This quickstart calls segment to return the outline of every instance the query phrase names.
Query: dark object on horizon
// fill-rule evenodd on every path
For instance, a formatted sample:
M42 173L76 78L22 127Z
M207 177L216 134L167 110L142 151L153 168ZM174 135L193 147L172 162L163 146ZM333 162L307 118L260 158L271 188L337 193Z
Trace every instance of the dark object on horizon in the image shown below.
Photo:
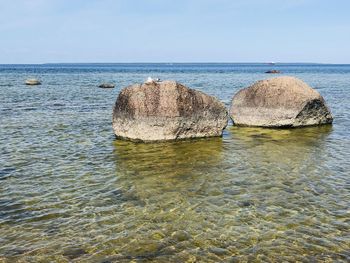
M114 84L110 83L103 83L101 84L97 87L102 88L108 89L113 88L116 86Z
M235 125L246 126L253 126L281 128L287 128L326 124L332 123L333 117L322 96L315 90L302 81L295 77L280 77L259 81L247 88L240 90L233 98L230 111L230 115Z
M269 70L264 73L271 74L278 74L282 72L278 70Z
M191 138L222 136L223 129L227 126L228 120L228 113L224 104L217 99L202 92L191 89L174 81L167 81L157 82L153 81L145 83L133 85L123 89L118 96L113 112L113 128L117 137L137 141L154 141L175 140Z
M26 85L41 85L41 82L39 80L35 79L27 79L25 82Z

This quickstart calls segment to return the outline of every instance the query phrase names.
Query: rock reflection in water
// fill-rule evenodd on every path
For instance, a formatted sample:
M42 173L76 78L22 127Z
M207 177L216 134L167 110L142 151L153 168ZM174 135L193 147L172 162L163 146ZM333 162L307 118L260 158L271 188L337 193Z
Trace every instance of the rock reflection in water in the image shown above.
M116 259L145 258L165 259L176 255L176 259L188 260L192 250L204 245L206 241L201 238L202 232L210 229L211 222L207 221L207 216L203 208L203 203L208 195L215 194L215 187L210 188L211 181L216 181L216 174L220 173L220 165L223 155L223 145L222 138L205 139L180 141L149 144L120 141L115 141L115 155L118 184L128 193L138 197L139 201L145 203L144 207L136 206L130 203L124 205L126 209L132 210L133 218L133 227L127 230L129 234L125 239L129 241Z
M117 140L115 143L115 150L116 170L121 183L128 183L135 187L139 187L145 191L147 190L144 184L154 191L163 191L167 190L171 191L175 189L178 191L182 189L189 189L192 184L196 184L203 179L203 174L207 174L218 167L222 158L223 145L222 144L222 138L212 138L208 139L188 140L183 141L145 144Z
M123 207L127 213L130 224L126 225L125 234L118 242L124 242L117 255L108 258L113 261L142 260L172 261L201 260L214 262L222 260L288 260L306 253L310 255L323 252L323 256L311 256L309 260L329 258L342 258L347 244L340 242L336 242L343 233L331 228L322 227L322 224L332 225L334 218L327 214L324 197L320 193L332 194L331 184L320 184L327 171L320 172L317 162L323 162L327 155L327 148L324 143L333 129L329 126L290 130L280 130L249 128L230 128L228 138L151 144L143 144L121 141L115 141L115 157L117 182L125 191L138 199L142 206L127 201ZM337 224L344 227L341 217ZM328 240L322 240L322 235L326 235ZM311 242L305 245L305 238Z
M310 127L290 129L273 129L253 127L239 127L233 126L229 127L232 139L234 142L231 146L232 151L237 147L247 149L248 151L246 158L257 164L262 161L273 163L277 165L281 165L280 161L285 165L289 164L297 168L304 164L313 153L318 152L321 156L325 146L324 143L328 136L332 131L332 125L324 125L317 127Z

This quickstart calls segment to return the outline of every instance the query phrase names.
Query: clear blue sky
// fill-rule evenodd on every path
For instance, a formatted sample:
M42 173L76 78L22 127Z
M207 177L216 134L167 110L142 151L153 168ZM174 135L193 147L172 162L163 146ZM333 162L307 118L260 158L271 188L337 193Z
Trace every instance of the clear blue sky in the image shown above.
M350 63L350 0L134 0L0 0L0 64L7 63L87 62L265 62L269 61L292 62Z

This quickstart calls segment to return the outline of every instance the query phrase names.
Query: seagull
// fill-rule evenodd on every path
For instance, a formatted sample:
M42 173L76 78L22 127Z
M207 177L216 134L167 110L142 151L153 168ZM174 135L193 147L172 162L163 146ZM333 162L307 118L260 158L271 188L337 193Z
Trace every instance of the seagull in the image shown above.
M160 82L161 81L160 78L153 79L150 77L149 76L145 82L146 84L150 84L156 82Z
M154 82L156 82L150 77L149 76L145 82L146 84L150 84Z

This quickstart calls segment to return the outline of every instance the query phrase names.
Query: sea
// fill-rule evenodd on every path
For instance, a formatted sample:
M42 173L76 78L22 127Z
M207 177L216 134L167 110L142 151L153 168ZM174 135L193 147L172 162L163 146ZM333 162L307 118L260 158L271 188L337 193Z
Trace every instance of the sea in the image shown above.
M250 262L350 262L350 65L320 64L186 63L137 64L70 64L0 65L0 262ZM235 93L259 80L275 77L264 72L271 69L280 70L281 74L300 78L320 93L324 98L334 117L333 125L292 129L269 129L236 127L230 122L222 137L158 143L137 143L115 139L112 127L112 113L114 104L121 89L132 84L144 82L149 76L163 80L175 80L189 87L217 97L229 107ZM27 86L23 83L29 78L38 78L43 83L39 86ZM97 86L105 82L116 84L115 89L102 89Z

